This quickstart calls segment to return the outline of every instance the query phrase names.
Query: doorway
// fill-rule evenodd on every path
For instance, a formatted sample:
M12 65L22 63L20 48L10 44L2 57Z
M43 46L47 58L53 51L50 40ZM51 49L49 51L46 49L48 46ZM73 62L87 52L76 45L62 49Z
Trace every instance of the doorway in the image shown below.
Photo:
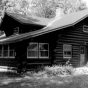
M86 54L85 50L86 52L85 48L87 47L83 46L80 46L80 66L84 66L85 64L85 52Z

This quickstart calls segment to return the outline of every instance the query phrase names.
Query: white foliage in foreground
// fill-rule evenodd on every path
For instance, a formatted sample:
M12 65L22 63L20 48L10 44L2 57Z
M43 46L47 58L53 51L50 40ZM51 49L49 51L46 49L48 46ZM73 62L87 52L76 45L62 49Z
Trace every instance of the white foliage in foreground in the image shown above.
M2 66L0 66L0 72L16 72L16 70L12 70L14 67Z
M35 72L31 75L33 75L33 77L37 77L40 78L38 77L42 78L41 77L45 78L58 76L59 77L73 76L84 75L88 75L88 67L87 66L74 68L71 66L61 66L55 65L57 66L51 66L53 67L47 66L45 67L43 71Z
M39 81L46 82L48 84L55 83L59 85L61 84L68 83L72 82L72 79L73 77L78 76L84 75L88 75L88 67L86 66L74 68L71 66L70 65L66 66L67 65L63 66L59 65L55 65L53 66L45 66L44 69L42 69L37 72L33 71L34 72L29 71L26 73L25 74L23 77L18 77L14 78L6 77L1 80L1 85L6 85L13 82L17 82L29 80L32 81L34 80L35 81L41 80ZM70 77L68 78L72 77L72 78L67 80L68 79L66 79L62 81L58 79L55 79L60 77L67 77L65 78ZM3 68L6 69L8 68L6 67L5 67L1 66L2 70ZM22 86L23 86L27 84L22 84ZM2 72L2 71L0 68L1 72ZM29 84L27 85L32 85L30 84Z
M73 68L70 66L56 66L58 65L50 67L45 67L45 70L48 75L53 76L68 76L73 74Z

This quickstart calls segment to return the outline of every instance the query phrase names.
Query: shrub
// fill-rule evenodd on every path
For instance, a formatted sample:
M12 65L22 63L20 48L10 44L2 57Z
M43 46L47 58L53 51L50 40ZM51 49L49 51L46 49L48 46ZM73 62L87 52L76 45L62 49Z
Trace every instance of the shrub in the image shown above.
M73 67L68 65L69 66L63 66L59 65L61 66L55 65L51 67L47 66L45 67L45 71L48 76L53 76L66 75L72 75L73 73Z
M25 74L26 75L32 77L45 77L43 78L49 77L58 76L62 76L73 75L74 71L73 69L74 69L72 66L68 65L63 65L65 66L59 65L55 65L51 66L44 66L46 67L42 66L38 69L35 71L30 71Z

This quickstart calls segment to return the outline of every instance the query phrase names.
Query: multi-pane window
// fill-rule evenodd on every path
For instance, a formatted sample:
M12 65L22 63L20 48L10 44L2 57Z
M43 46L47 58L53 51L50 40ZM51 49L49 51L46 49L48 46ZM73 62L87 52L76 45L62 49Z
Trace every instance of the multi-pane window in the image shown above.
M63 47L63 58L71 58L72 56L72 46L67 44L64 44Z
M87 25L83 25L83 32L84 32L88 33L88 26Z
M15 58L15 53L14 55L15 51L14 53L14 48L11 47L13 46L5 45L0 45L0 58Z
M48 58L49 56L49 45L46 43L39 43L39 58Z
M0 45L0 58L3 57L2 45Z
M17 28L14 28L14 35L18 35L19 33L19 27L15 27Z
M9 46L8 45L4 45L3 48L3 56L4 58L8 58L9 57L9 53L8 49L9 51Z
M38 43L30 43L27 49L27 57L30 58L38 58Z
M33 42L32 44L31 42L27 48L27 58L49 58L49 44L45 43L35 43Z
M15 56L15 51L14 47L10 45L9 48L9 56L10 58L14 58Z

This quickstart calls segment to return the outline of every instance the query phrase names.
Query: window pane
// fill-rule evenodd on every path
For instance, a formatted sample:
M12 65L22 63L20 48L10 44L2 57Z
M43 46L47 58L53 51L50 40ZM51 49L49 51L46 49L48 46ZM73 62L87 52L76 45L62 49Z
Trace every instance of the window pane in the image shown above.
M64 51L64 55L71 55L71 51Z
M2 45L0 45L0 50L2 50Z
M87 32L88 34L88 26L87 25L83 25L83 32Z
M64 44L63 47L64 51L71 51L71 45Z
M71 58L71 56L72 52L71 54L72 50L71 45L65 44L63 46L63 58Z
M38 59L38 51L28 51L28 57L37 57Z
M49 46L48 48L48 44L42 43L40 43L39 46L39 50L48 50Z
M3 53L3 57L8 57L8 50L4 50Z
M28 47L28 50L38 50L38 43L30 43Z
M11 44L9 47L9 50L14 50L14 48Z
M0 50L0 57L2 57L2 50Z
M32 57L36 58L37 57L38 59L38 43L30 43L27 49L27 56L28 58Z
M39 57L42 58L49 58L49 44L47 43L39 43Z
M39 53L39 57L47 57L48 59L49 56L48 51L40 51Z
M85 47L82 47L81 45L80 52L82 54L86 53L85 52Z
M2 52L2 45L0 45L0 56L1 58L3 53Z
M10 50L9 53L9 57L15 57L14 53L15 52Z
M8 50L8 45L4 45L3 48L4 50Z
M19 27L15 27L17 28L14 28L14 34L19 34Z

